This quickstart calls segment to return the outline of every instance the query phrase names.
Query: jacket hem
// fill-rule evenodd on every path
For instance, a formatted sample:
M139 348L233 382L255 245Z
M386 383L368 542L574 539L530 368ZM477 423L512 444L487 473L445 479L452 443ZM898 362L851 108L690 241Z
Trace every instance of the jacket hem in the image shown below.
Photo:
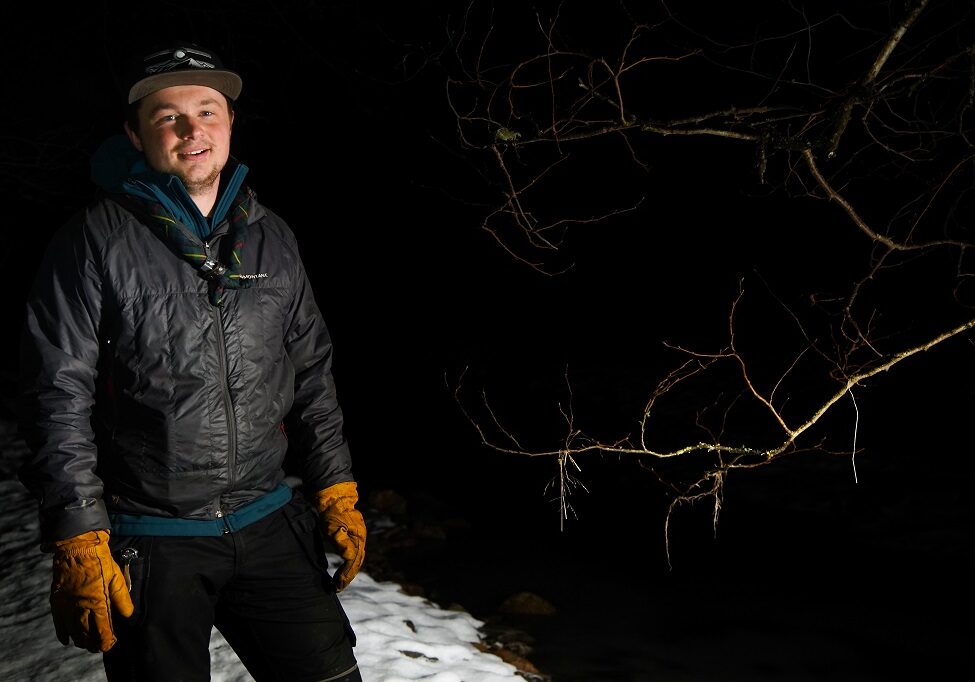
M276 489L245 505L231 513L212 520L198 519L171 518L148 515L109 513L109 518L113 534L127 536L167 536L200 537L219 536L238 531L262 519L281 508L292 499L293 491L287 484L281 483Z

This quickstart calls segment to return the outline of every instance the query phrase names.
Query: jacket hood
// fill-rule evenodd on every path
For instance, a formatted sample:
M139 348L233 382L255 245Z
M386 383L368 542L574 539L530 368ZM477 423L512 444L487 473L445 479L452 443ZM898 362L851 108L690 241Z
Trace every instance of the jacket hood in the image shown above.
M148 172L153 173L146 164L144 155L133 146L127 136L119 134L107 138L95 151L91 160L91 178L101 188L112 193L125 193L124 184L130 177L142 175Z

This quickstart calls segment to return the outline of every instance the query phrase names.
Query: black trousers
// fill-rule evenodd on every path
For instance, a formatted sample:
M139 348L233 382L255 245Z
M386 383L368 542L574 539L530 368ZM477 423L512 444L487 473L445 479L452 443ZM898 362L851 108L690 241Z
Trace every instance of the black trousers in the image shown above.
M128 620L116 615L114 620L118 643L102 657L109 682L205 682L210 680L209 639L215 625L257 682L362 682L353 652L355 636L332 585L322 544L316 531L317 515L297 491L293 500L282 509L237 532L217 537L111 537L111 548L121 566L128 556L135 613Z

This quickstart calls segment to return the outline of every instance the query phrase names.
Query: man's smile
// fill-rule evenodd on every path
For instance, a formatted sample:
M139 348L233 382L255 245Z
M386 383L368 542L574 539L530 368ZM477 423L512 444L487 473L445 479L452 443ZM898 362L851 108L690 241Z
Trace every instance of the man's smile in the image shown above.
M177 152L177 156L180 160L199 161L207 158L211 148L204 148L189 151Z

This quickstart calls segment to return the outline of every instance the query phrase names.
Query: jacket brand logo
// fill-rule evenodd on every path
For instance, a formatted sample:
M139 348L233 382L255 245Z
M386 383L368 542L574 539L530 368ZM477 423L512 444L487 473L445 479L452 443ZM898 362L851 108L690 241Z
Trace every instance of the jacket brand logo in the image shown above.
M238 274L237 277L241 279L252 279L267 278L270 276L266 273L259 273L255 274Z

